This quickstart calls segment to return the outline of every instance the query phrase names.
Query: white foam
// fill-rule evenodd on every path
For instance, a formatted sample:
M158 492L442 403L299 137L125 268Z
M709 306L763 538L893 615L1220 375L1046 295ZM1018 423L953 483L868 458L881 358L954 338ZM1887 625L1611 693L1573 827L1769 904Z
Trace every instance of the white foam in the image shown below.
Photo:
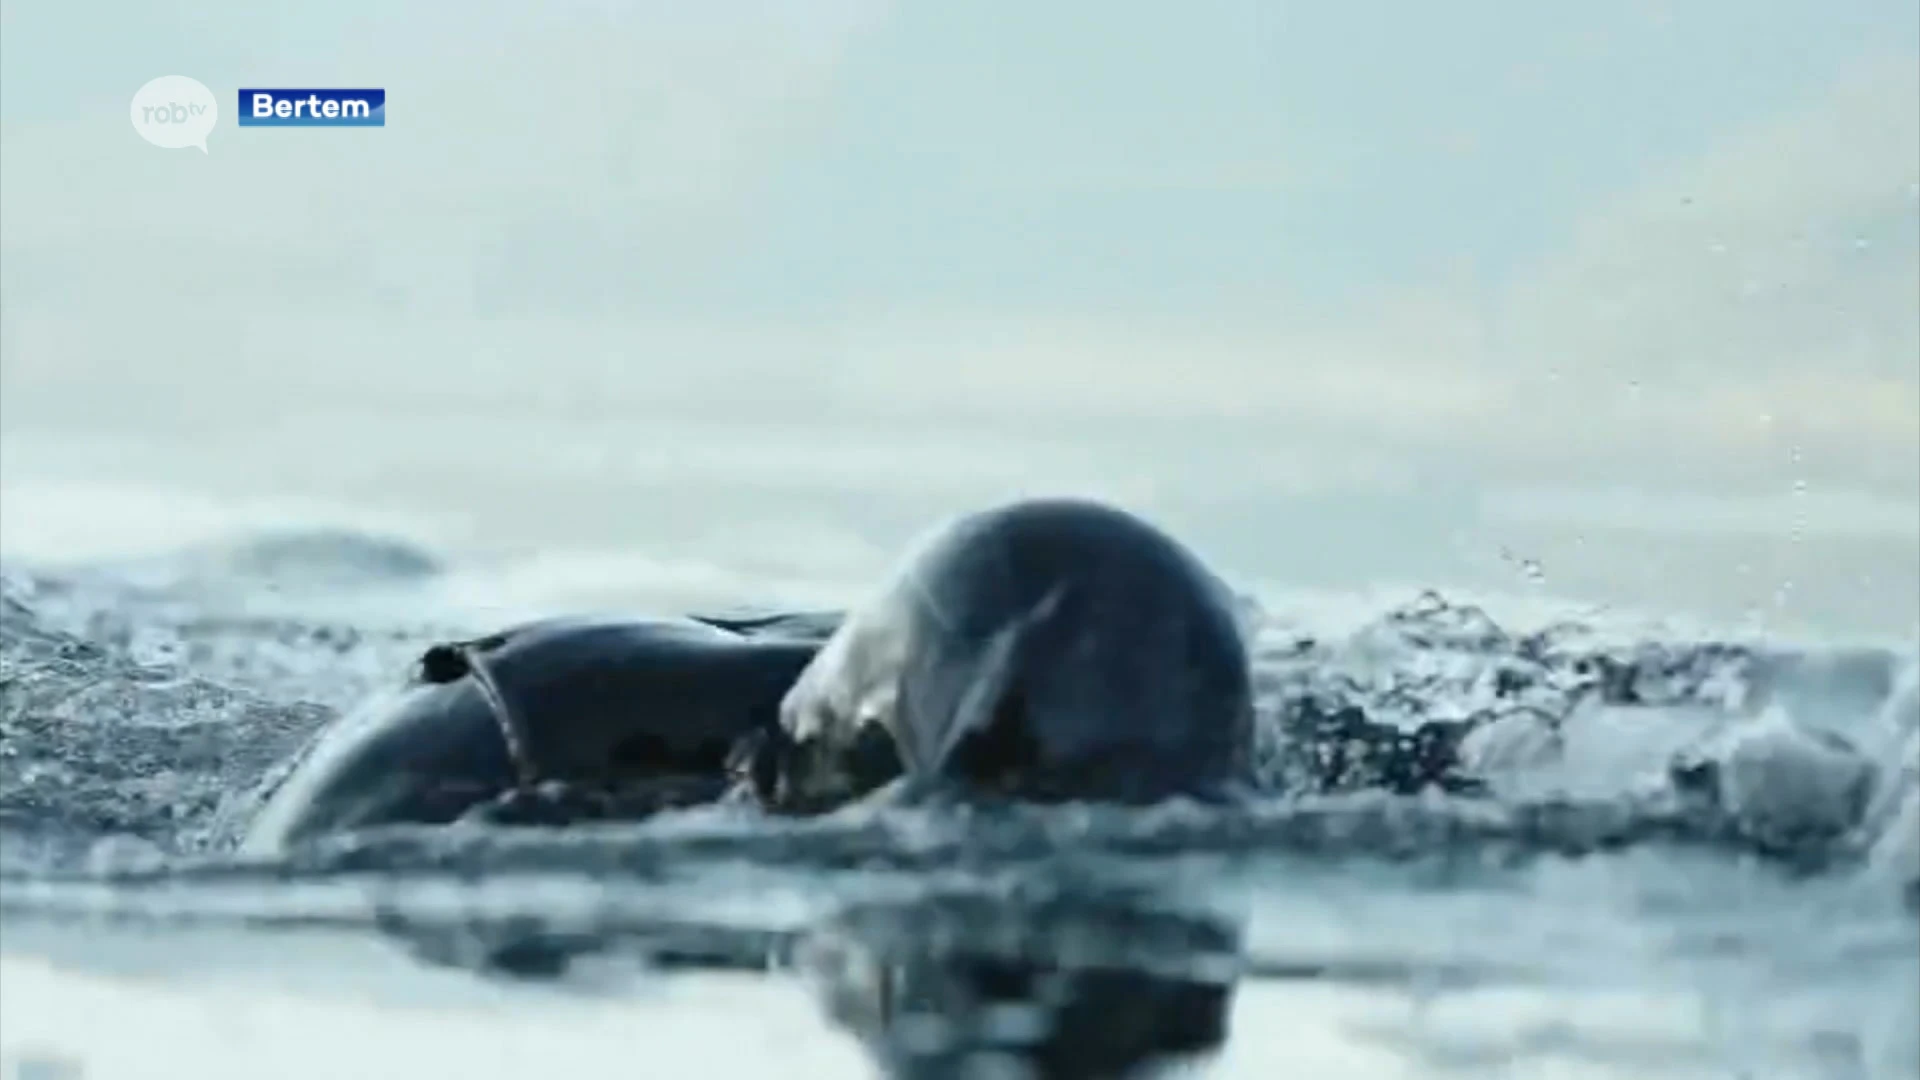
M577 611L640 610L665 611L714 610L745 607L760 609L828 608L842 606L861 593L855 581L793 574L770 576L751 568L721 561L649 553L594 550L543 551L504 562L462 567L427 585L426 609L456 613L469 618L514 619L561 610Z

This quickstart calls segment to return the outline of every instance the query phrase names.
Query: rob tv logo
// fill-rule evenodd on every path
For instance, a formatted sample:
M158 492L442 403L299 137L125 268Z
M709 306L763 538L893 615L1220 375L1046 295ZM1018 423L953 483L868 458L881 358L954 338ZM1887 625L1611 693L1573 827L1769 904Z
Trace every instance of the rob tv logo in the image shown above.
M206 153L208 136L218 124L219 109L216 98L204 84L186 76L164 76L149 81L136 92L130 105L130 119L137 133L151 144L168 149L197 148Z

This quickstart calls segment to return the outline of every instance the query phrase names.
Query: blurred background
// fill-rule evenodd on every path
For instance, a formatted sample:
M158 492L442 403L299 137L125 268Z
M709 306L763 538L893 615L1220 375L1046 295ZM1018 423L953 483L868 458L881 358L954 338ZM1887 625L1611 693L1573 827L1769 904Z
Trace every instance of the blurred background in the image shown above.
M1016 493L1075 492L1112 498L1163 521L1241 582L1297 592L1470 586L1837 636L1912 635L1920 621L1920 11L1908 0L1441 5L1202 0L1193 3L645 2L70 5L6 0L0 45L0 552L48 559L182 542L232 524L322 520L402 533L462 556L537 559L584 598L619 584L764 602L841 601L935 517ZM389 126L376 130L237 129L238 87L385 87ZM133 91L163 73L201 79L224 109L207 155L147 146L127 119Z

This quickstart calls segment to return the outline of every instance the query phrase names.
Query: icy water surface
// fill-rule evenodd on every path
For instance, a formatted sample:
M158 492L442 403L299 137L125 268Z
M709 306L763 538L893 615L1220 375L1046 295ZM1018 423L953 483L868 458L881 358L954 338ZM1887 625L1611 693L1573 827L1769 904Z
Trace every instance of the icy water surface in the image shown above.
M853 808L818 820L774 823L726 806L570 831L389 829L255 862L229 853L261 795L327 719L399 673L435 637L493 628L461 604L453 569L429 551L348 531L260 535L162 558L59 568L7 565L0 639L0 1054L11 1077L657 1075L1086 1076L1168 1068L1221 1076L1878 1078L1920 1076L1920 766L1914 646L1735 640L1484 612L1459 598L1413 596L1337 621L1268 596L1248 608L1256 636L1266 800L1248 809Z

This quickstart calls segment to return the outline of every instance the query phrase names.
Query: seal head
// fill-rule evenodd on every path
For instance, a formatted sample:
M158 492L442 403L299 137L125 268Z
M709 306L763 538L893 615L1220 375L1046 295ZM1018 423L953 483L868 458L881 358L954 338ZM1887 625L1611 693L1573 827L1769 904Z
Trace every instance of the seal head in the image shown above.
M1161 531L1129 513L1092 501L1055 499L1018 502L960 518L934 533L913 552L878 595L846 617L788 694L755 781L766 803L797 813L832 808L898 776L1023 799L1139 802L1217 792L1249 774L1253 726L1249 660L1232 594L1191 552Z

